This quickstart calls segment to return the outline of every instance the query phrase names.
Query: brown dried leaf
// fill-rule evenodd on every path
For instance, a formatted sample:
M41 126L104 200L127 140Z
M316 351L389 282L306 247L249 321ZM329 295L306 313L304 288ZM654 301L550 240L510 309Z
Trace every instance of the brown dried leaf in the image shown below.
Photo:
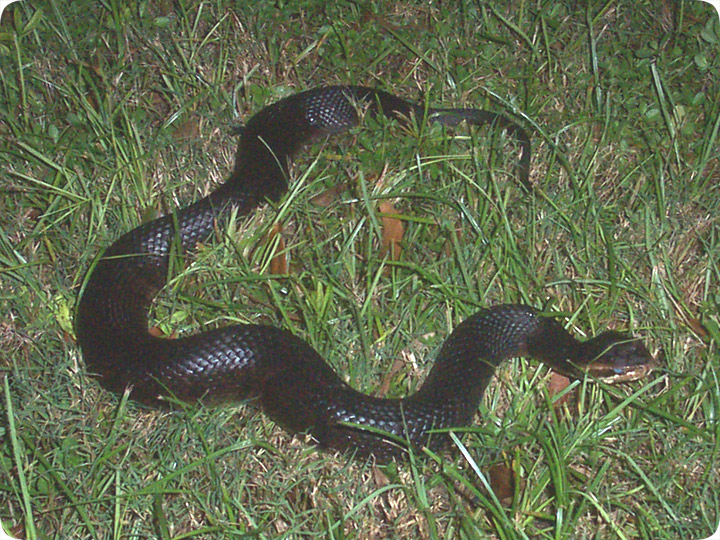
M405 368L405 363L399 358L395 358L391 367L384 376L379 389L378 395L382 396L386 396L389 392L390 386L393 379L398 373L402 372Z
M191 117L182 122L178 125L173 133L174 140L179 142L193 140L198 138L201 130L199 121L196 117Z
M379 210L381 214L382 226L382 243L381 256L383 257L389 254L391 259L396 261L400 259L402 254L402 249L401 244L404 234L404 225L401 220L388 214L397 214L396 210L391 203L384 201L379 204Z
M284 275L288 274L288 267L285 249L285 242L281 235L282 229L281 224L276 223L268 235L266 243L269 244L277 237L277 244L276 255L274 255L270 262L270 273L274 275Z
M709 337L709 332L705 328L701 320L695 317L689 316L687 318L687 323L691 330L699 337L704 340L707 340Z
M340 194L347 189L348 185L345 183L340 183L328 189L315 196L311 200L311 202L316 205L322 207L328 207L339 198Z
M503 506L510 506L513 500L516 488L513 468L505 463L499 463L490 467L488 471L489 481L495 495Z
M548 392L549 396L552 397L564 391L570 383L570 379L556 372L553 371L547 384ZM573 398L575 394L574 392L568 392L554 403L555 410L570 402Z
M173 332L168 336L167 337L163 331L162 331L160 327L156 326L150 326L148 330L148 333L152 336L158 338L165 338L174 339L176 336L175 332Z
M383 470L376 466L372 466L372 471L373 481L377 487L384 487L390 484L390 480Z

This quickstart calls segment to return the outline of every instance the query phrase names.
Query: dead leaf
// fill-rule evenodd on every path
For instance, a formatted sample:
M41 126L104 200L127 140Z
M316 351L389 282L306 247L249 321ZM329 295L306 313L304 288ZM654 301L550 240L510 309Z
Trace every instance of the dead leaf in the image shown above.
M389 485L390 481L387 475L378 467L374 465L372 468L372 474L374 482L377 487L384 487Z
M348 185L345 183L340 183L325 190L311 199L311 202L316 205L324 208L329 206L338 199L341 193L347 189Z
M689 316L687 318L687 323L691 330L699 337L704 340L707 340L709 337L709 332L705 328L701 320L695 317Z
M276 223L268 234L266 245L270 245L275 239L277 236L275 253L270 262L270 273L274 275L288 275L288 267L285 249L285 243L283 237L281 236L282 228L282 224Z
M165 334L159 326L149 326L148 333L152 336L157 338L161 338L176 339L176 332L173 331L169 336Z
M399 358L395 358L391 367L384 376L379 389L378 395L382 396L386 396L389 392L391 383L394 377L405 369L405 365L403 361Z
M570 383L570 379L556 372L553 371L547 384L548 393L550 397L556 396L565 390ZM561 398L554 402L554 408L557 409L570 402L574 397L575 393L571 391L562 396Z
M391 260L397 261L401 258L402 252L401 244L404 234L404 225L402 221L391 214L397 214L396 210L391 203L384 201L379 204L379 210L381 214L382 228L382 243L381 256L384 257L389 254Z
M507 507L511 505L514 497L516 487L515 484L515 475L512 467L503 462L494 465L489 468L488 473L489 481L494 493L502 505Z
M199 119L192 117L187 119L178 125L173 133L173 138L179 142L193 140L198 138L201 131Z

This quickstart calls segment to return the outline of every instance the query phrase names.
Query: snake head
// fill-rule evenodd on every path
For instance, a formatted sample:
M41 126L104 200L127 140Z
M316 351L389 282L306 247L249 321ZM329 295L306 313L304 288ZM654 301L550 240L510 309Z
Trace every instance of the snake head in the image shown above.
M583 343L585 361L580 367L588 374L604 382L615 383L635 381L646 376L657 366L657 362L639 339L629 334L613 331L606 331Z

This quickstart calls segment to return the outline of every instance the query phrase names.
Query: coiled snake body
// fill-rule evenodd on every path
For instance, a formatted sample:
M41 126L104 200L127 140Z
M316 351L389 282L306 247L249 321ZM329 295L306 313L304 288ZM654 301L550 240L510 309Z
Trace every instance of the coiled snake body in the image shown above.
M297 94L266 107L249 120L241 135L234 170L229 180L208 196L172 214L141 225L115 241L96 262L82 292L76 319L77 338L89 371L98 374L104 387L119 393L130 387L132 399L155 405L166 395L185 401L203 399L220 402L254 399L271 418L292 432L310 432L321 447L354 451L383 460L403 454L405 446L440 448L448 438L428 431L469 425L496 366L507 358L522 355L533 357L570 376L581 377L585 372L610 380L632 380L648 372L650 356L642 344L626 335L609 331L581 344L552 319L541 317L535 309L521 305L502 305L478 312L459 325L446 340L425 382L416 393L402 399L386 399L364 395L344 383L310 345L283 329L257 325L230 326L176 339L161 339L148 333L148 306L166 281L171 247L175 241L187 249L210 235L217 220L232 207L246 215L266 199L277 200L286 191L289 161L302 146L318 137L340 133L359 123L359 106L390 116L423 118L453 126L464 120L471 124L494 123L517 137L522 147L519 169L521 179L527 184L530 155L529 141L524 131L498 114L472 109L428 109L379 90L361 87L324 87Z

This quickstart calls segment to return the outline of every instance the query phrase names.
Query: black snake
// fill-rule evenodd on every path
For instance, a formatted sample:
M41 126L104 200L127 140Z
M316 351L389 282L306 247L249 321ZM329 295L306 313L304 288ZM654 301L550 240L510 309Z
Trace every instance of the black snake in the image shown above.
M172 244L189 248L208 237L219 218L232 208L245 215L267 199L277 201L286 190L290 159L304 145L318 137L341 133L358 123L362 109L404 119L427 120L453 126L464 120L473 125L493 123L516 137L521 147L519 170L521 180L528 186L530 144L526 132L499 114L473 109L436 109L423 107L379 90L362 87L337 86L319 88L293 95L265 108L248 121L241 134L234 170L230 178L210 195L170 215L148 222L120 237L96 260L82 291L76 318L76 333L88 370L99 375L103 387L119 393L130 387L132 399L155 405L169 395L188 402L200 399L217 402L253 399L269 416L291 432L309 432L321 447L352 451L384 460L404 453L407 446L441 448L449 437L429 431L469 425L497 365L507 358L523 355L539 359L564 374L580 378L586 373L605 380L633 380L650 371L651 357L643 345L631 336L609 331L583 343L576 340L552 319L540 316L536 310L524 305L502 305L480 311L460 324L445 341L426 380L416 393L401 399L386 399L362 394L344 383L314 349L303 340L280 328L257 325L228 326L177 339L156 338L148 332L148 307L166 281Z

